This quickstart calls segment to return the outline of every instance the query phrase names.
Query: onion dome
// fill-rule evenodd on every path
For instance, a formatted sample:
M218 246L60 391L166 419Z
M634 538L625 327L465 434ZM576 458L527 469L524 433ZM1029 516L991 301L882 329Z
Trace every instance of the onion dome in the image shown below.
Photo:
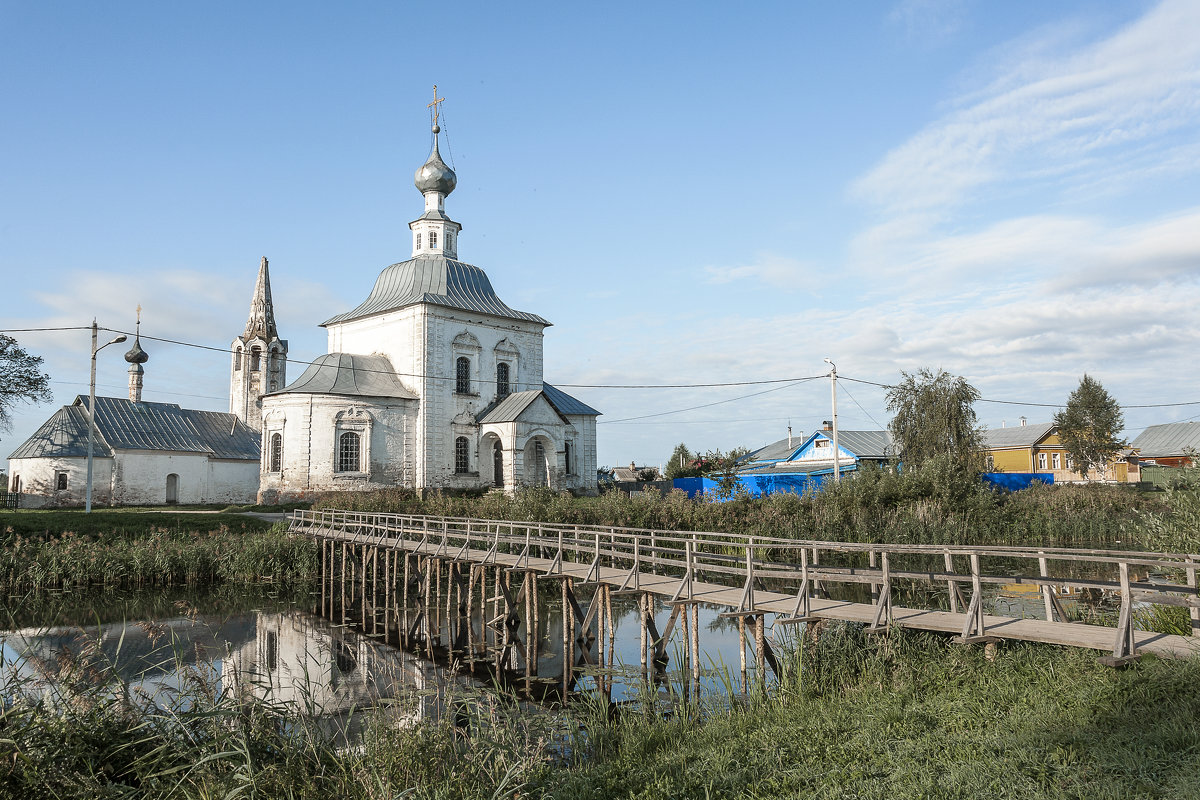
M426 163L416 171L414 178L414 186L424 194L433 190L447 196L454 190L457 180L455 172L442 160L439 152L437 135L440 131L440 126L434 125L433 130L435 137L432 151Z
M135 336L135 341L132 347L124 356L125 360L132 364L143 364L148 361L149 355L142 348L140 344L140 336Z

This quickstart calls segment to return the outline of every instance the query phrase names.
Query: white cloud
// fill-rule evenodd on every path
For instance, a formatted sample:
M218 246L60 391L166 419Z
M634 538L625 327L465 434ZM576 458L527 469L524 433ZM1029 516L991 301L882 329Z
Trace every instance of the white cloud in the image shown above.
M974 191L988 184L1032 179L1043 189L1130 171L1145 154L1120 148L1138 145L1189 159L1181 167L1193 171L1200 167L1192 147L1179 147L1170 134L1190 135L1200 114L1200 7L1192 0L1168 0L1134 23L1106 39L1065 55L1051 55L1035 45L1023 50L1024 62L998 65L1000 72L988 88L965 95L952 111L888 154L879 165L852 186L852 194L893 214L939 208L975 200Z
M770 253L764 253L758 255L752 263L732 266L711 266L705 267L709 283L714 284L753 281L783 289L811 288L813 279L817 276L817 271L811 264L791 257Z

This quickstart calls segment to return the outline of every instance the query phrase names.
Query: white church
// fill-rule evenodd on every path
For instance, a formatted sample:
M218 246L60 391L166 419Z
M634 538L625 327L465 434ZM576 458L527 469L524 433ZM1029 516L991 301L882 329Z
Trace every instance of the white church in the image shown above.
M551 323L536 314L514 310L499 298L483 270L457 259L461 225L447 215L444 204L456 185L456 174L439 156L436 112L431 156L415 174L415 185L425 199L423 213L411 223L412 258L384 268L364 303L321 324L328 332L328 353L317 358L292 385L282 385L287 347L275 330L269 284L262 275L246 336L235 340L230 410L262 433L259 502L267 503L303 498L311 493L332 490L370 490L391 487L469 489L492 487L510 492L529 485L588 494L596 493L596 418L600 412L543 381L543 332Z

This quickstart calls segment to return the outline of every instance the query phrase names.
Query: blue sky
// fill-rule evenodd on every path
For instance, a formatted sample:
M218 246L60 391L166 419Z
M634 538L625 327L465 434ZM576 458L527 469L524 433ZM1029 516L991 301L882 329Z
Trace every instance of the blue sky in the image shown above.
M128 329L140 302L147 334L226 348L244 324L258 259L269 257L279 325L295 360L310 360L326 351L321 321L362 301L382 268L410 256L408 224L422 209L411 175L429 153L428 104L434 82L446 99L443 150L460 177L446 211L463 225L459 257L484 269L507 304L546 316L545 375L556 384L720 383L824 375L831 357L844 377L891 384L905 370L940 367L968 378L989 399L1058 404L1089 372L1126 405L1199 402L1200 287L1200 5L1190 0L1109 3L904 0L887 3L527 3L0 3L0 181L0 328L89 324ZM827 379L773 387L568 390L600 410L599 463L662 463L680 440L699 450L759 445L816 427L830 415ZM229 360L218 353L148 342L145 399L226 410ZM58 405L87 390L88 334L18 333L24 347L45 357ZM843 380L839 423L847 430L887 424L883 389ZM982 402L976 409L988 427L1048 420L1053 408ZM1200 405L1126 410L1129 436L1149 424L1200 416ZM22 405L0 448L7 456L54 408ZM124 395L126 367L116 346L100 354L100 394Z

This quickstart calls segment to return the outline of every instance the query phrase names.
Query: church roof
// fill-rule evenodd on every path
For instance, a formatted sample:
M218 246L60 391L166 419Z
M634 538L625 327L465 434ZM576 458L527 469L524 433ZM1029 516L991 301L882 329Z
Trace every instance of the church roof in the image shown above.
M157 450L207 454L215 458L257 461L260 457L260 435L231 414L182 408L176 404L136 402L123 398L96 397L96 436L92 453L98 457L112 457L114 450ZM87 457L87 399L78 395L73 404L63 407L10 455L9 459L55 457Z
M512 393L484 409L477 417L478 424L500 423L516 421L523 412L540 396L544 396L550 404L560 416L573 415L590 415L597 416L601 413L549 384L543 383L543 390L530 390Z
M270 396L289 393L296 393L417 399L417 395L401 384L390 361L385 356L338 353L329 353L321 356L312 362L295 382Z
M543 383L543 390L550 402L559 412L565 415L589 415L598 416L602 413L548 383Z
M266 257L262 257L254 291L252 297L247 325L242 338L246 341L256 337L260 337L268 341L279 338L274 316L269 273L268 261Z
M351 321L421 303L427 303L505 318L533 322L549 326L549 322L538 315L514 310L500 300L483 270L475 266L439 255L423 255L385 267L379 276L367 300L351 311L333 317L325 321L322 326Z

